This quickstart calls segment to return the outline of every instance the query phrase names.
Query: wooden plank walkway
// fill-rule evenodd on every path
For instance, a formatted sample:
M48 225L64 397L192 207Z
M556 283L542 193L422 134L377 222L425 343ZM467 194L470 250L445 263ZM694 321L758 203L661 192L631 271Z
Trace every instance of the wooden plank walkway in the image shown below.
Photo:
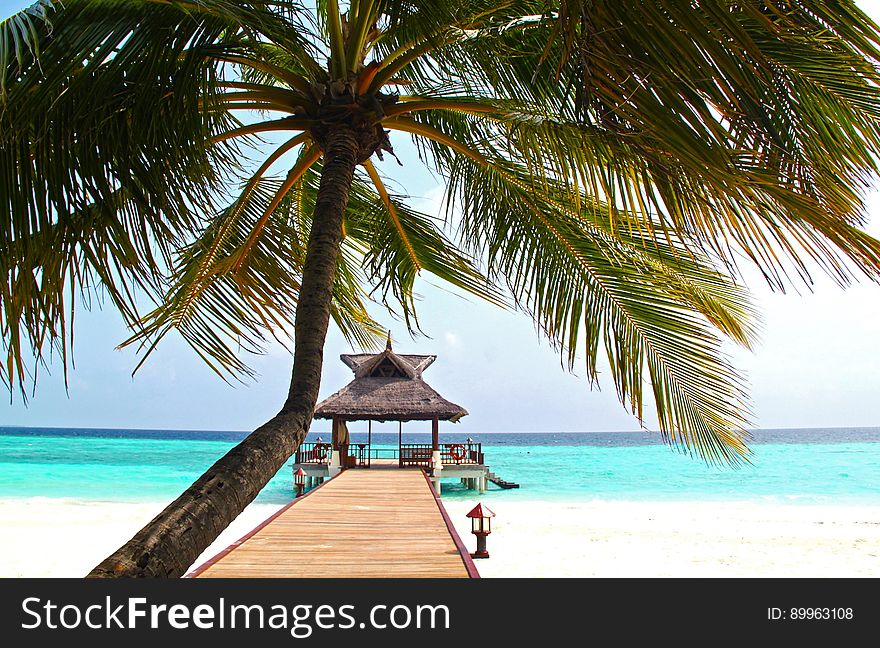
M367 469L353 469L345 471L284 508L249 534L191 573L191 577L290 577L301 578L324 577L402 577L406 578L449 577L460 578L479 577L472 561L422 470L377 466Z

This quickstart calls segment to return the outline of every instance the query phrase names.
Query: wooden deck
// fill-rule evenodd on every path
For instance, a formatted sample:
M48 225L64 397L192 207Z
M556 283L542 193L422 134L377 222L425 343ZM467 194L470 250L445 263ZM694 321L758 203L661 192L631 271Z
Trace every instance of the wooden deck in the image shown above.
M417 578L440 577L458 578L479 577L472 561L422 470L375 466L369 469L347 470L292 503L226 550L191 573L192 577L288 577L301 578L324 577L392 577Z

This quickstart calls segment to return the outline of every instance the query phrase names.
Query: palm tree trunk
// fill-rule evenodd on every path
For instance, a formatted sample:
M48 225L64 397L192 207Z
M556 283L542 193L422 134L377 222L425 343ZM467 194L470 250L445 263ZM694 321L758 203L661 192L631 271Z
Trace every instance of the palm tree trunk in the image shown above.
M296 312L294 364L288 398L277 415L256 430L219 460L181 495L123 546L93 569L88 577L181 577L197 558L255 497L301 443L309 428L319 391L325 339L329 322L332 291L342 233L342 223L359 151L357 135L349 128L338 128L327 138L323 172L315 208Z

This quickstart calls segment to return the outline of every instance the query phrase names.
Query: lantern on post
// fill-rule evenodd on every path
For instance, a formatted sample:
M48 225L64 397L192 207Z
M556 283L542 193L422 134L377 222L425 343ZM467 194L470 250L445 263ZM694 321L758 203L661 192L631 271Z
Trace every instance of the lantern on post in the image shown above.
M472 558L489 558L489 554L486 548L486 538L491 532L491 518L495 517L495 513L480 503L466 515L472 522L472 533L477 537L477 552L470 554Z
M300 466L294 473L294 481L296 492L297 497L302 496L304 491L306 480L307 473Z

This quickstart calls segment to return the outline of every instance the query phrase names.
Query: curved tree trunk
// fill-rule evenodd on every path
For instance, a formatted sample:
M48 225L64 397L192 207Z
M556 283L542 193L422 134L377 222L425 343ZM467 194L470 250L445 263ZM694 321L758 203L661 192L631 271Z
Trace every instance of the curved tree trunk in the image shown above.
M123 546L93 569L88 577L179 577L256 496L301 443L309 428L319 391L325 339L329 322L332 291L342 234L342 223L359 151L358 141L352 129L338 128L327 138L323 172L315 208L296 312L294 363L288 398L278 414L256 430L219 460L181 495Z

